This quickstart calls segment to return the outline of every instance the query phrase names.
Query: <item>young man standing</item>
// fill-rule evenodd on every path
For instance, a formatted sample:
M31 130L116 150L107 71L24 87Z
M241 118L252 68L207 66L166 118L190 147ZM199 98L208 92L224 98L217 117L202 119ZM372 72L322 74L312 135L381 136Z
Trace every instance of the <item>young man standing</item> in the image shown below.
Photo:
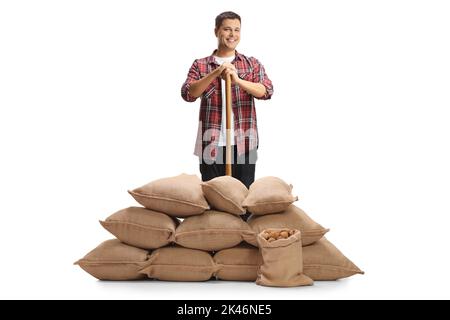
M263 65L256 59L237 52L236 48L240 41L241 21L240 16L233 12L224 12L216 17L214 32L218 41L218 46L211 56L195 60L190 69L186 80L181 89L181 94L184 100L192 102L201 96L201 105L199 115L199 123L196 146L194 154L199 157L202 180L207 181L216 177L225 175L226 131L226 117L225 80L227 75L231 75L232 89L231 141L232 149L232 176L238 179L248 187L254 181L257 156L258 140L257 122L254 98L259 99L270 99L273 93L272 81L267 77Z

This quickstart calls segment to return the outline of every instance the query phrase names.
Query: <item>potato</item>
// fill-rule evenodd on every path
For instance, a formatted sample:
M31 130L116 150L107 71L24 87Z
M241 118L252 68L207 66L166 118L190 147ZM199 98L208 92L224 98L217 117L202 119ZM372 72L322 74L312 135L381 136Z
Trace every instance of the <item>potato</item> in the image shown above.
M285 239L289 237L289 232L287 231L283 231L281 232L280 233L280 237Z

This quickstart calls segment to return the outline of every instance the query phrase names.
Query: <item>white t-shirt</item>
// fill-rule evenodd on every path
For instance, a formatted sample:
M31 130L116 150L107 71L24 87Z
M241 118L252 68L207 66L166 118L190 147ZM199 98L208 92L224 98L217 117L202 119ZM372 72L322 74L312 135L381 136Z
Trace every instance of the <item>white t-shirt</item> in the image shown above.
M219 139L218 146L226 146L226 87L225 80L221 79L222 97L222 116L220 136ZM234 60L235 56L227 57L220 57L214 56L215 59L218 64L221 65L225 62L231 62ZM232 111L231 114L231 124L230 128L231 132L231 145L235 145L234 138L234 116Z

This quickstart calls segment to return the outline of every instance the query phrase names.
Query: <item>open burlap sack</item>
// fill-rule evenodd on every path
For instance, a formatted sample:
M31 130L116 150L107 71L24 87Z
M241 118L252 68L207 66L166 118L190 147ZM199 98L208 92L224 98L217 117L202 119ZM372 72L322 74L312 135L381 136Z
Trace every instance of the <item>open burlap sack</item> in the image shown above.
M303 274L303 260L302 253L301 234L299 230L295 230L288 238L276 240L271 242L263 235L268 231L284 231L284 229L272 229L265 230L258 235L257 240L262 259L262 263L258 270L258 276L256 282L259 285L281 287L306 286L313 284L313 280L307 276Z
M184 173L177 176L159 179L151 182L145 185L128 192L142 205L147 208L158 212L162 212L175 217L185 217L202 214L206 210L210 208L203 194L200 178L196 175L184 174Z
M246 209L241 206L248 194L248 189L242 182L235 178L230 176L221 176L210 180L201 184L204 195L213 210L214 209L238 215L246 214Z
M215 265L211 256L208 252L197 250L184 248L177 246L170 246L154 250L146 265L140 272L153 279L171 281L205 281L211 279L216 269Z
M74 263L79 266L85 271L100 280L131 280L144 279L146 276L139 272L149 261L149 255L148 251L130 246L122 243L116 239L112 239L104 242L91 251L83 258Z
M129 207L113 214L104 221L100 221L101 225L124 243L137 247L145 249L154 249L162 247L171 243L174 239L175 230L179 223L178 219L165 214L144 208L136 207Z
M311 218L301 209L292 204L284 212L261 216L251 215L247 221L249 225L255 233L255 235L261 233L264 229L273 228L279 228L296 229L300 231L302 235L302 245L305 246L312 244L321 238L321 237L330 230L323 227ZM246 239L247 242L253 245L257 246L256 236L255 237Z

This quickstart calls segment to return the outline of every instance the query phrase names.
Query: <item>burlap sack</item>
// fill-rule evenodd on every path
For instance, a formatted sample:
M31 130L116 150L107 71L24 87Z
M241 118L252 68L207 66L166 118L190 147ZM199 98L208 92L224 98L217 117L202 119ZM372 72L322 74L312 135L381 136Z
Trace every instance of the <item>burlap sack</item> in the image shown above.
M170 281L205 281L210 279L213 275L216 269L211 255L207 252L175 246L170 246L155 250L150 257L148 263L140 272L147 275L149 278Z
M246 210L241 206L248 194L248 189L242 182L237 179L230 176L221 176L202 183L202 188L204 195L213 210L214 209L238 215L246 214Z
M357 274L365 274L360 269L329 241L325 238L323 238L312 245L303 248L304 273L306 274L315 280L335 280L345 278Z
M206 210L210 208L204 196L201 187L201 181L197 175L182 174L177 176L155 180L143 186L128 192L142 205L147 208L158 212L162 212L175 217L185 217L202 214Z
M269 177L264 177L257 180L250 185L248 196L247 196L242 205L250 212L255 215L262 215L275 213L284 211L289 205L298 199L298 197L292 195L292 185L289 185L281 179L276 177L268 176Z
M83 258L74 263L75 264L80 266L83 270L100 280L130 280L143 279L146 277L138 271L149 262L149 256L148 251L133 247L122 243L118 239L113 239L104 242L90 252Z
M213 210L208 210L202 215L190 217L185 219L176 230L175 237L175 242L183 247L208 251L216 251L235 246L244 240L254 238L254 233L250 228L247 223L237 216L232 214Z
M258 267L261 263L261 257L258 249L245 243L243 243L235 247L222 250L216 253L213 258L217 267L216 278L223 280L246 281L255 281L257 276L257 271Z
M283 213L271 214L270 215L258 216L251 215L247 221L247 222L256 235L262 232L264 229L273 228L279 228L296 229L300 231L302 235L302 242L303 246L309 245L320 239L323 235L329 231L313 220L302 210L294 205L290 205ZM246 241L253 245L257 246L256 236L254 238L250 238Z
M179 224L178 220L165 214L144 208L134 207L129 207L113 214L104 221L100 221L101 225L124 243L137 247L145 249L154 249L162 247L170 243L174 240L175 229Z
M282 287L304 286L313 284L313 280L303 274L303 260L302 253L301 234L299 230L295 230L294 234L285 239L281 239L271 242L262 237L265 230L258 235L257 240L262 259L262 263L258 270L258 276L256 282L258 285ZM270 230L280 231L284 229L276 229L272 228Z

